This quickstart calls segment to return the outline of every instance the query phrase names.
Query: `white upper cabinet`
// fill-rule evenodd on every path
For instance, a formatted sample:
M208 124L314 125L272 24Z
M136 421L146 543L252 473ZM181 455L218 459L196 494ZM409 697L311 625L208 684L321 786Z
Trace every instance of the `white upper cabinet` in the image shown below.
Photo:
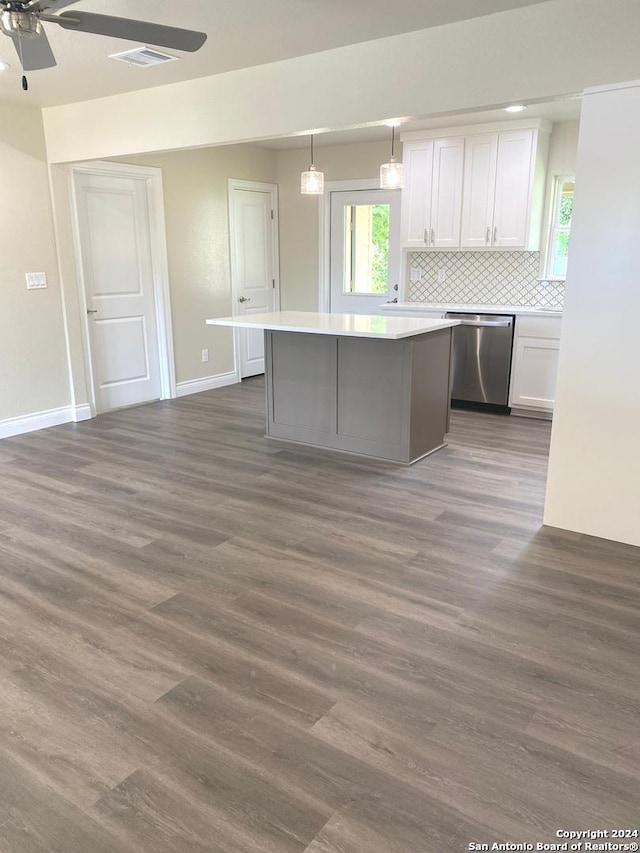
M433 180L433 163L434 141L426 141L404 146L403 157L405 184L401 195L402 202L401 221L403 246L407 248L425 248L428 244L431 215L431 200Z
M461 246L471 248L486 248L491 246L493 235L493 224L495 201L496 174L498 158L498 134L487 134L466 138L465 145L464 187L462 217Z
M532 187L531 177L533 168L532 157L534 138L534 130L525 130L517 132L500 133L498 139L498 156L497 161L492 243L495 248L523 248L527 246L530 202Z
M419 139L419 132L404 134L405 187L403 192L402 236L403 248L422 249L539 249L542 220L548 142L551 125L542 119L523 127L522 123L449 129L442 132L443 138Z
M430 247L442 249L459 247L462 207L462 196L464 153L464 139L456 139L437 139L434 144L433 178L431 202Z
M405 186L402 192L402 241L405 248L455 248L459 247L461 217L464 152L464 138L440 139L405 146L403 159L405 170Z

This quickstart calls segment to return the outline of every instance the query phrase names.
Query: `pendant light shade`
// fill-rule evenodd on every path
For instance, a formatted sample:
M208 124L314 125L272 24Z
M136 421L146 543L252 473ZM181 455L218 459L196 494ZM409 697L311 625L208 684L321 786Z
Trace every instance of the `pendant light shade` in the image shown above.
M313 134L310 137L310 157L311 161L309 170L301 173L301 194L322 195L324 192L324 173L317 170L314 164L314 157Z
M395 154L395 126L392 126L391 156L389 161L381 165L380 170L380 187L384 189L393 189L402 188L404 184L403 164L396 161Z

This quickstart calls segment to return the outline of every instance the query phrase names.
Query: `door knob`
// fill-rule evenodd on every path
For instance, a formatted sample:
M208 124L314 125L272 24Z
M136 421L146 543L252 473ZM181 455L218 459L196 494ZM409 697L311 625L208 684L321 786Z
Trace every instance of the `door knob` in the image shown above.
M242 296L237 300L241 303L247 302L251 301L251 299L243 296Z
M87 309L87 314L97 314L98 312L98 310L94 309Z

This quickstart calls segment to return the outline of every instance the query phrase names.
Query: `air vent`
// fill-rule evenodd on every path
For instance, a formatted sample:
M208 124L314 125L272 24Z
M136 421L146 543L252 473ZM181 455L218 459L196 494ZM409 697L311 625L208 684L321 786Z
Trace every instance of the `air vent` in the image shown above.
M127 63L127 64L140 67L144 67L166 63L178 60L178 57L167 54L146 47L142 47L108 56L109 58Z

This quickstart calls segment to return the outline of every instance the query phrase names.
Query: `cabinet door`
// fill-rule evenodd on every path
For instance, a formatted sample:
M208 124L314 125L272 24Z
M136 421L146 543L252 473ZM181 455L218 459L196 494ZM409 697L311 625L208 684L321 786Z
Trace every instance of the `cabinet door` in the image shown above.
M401 231L403 248L427 248L428 231L431 219L431 203L433 180L433 157L434 145L433 140L419 143L406 143L403 150L404 178L404 187L402 191Z
M493 238L493 227L498 149L498 133L468 137L465 142L464 181L462 216L461 247L485 248L490 246Z
M514 359L511 405L515 407L523 407L553 412L558 365L559 341L541 338L518 337L516 341Z
M458 248L460 244L460 235L462 204L462 192L464 153L464 138L436 140L434 144L431 214L429 247L441 249Z
M531 186L532 152L534 140L534 130L499 133L494 218L494 230L492 236L492 245L497 248L524 248L527 244L527 234L529 214L529 202Z

